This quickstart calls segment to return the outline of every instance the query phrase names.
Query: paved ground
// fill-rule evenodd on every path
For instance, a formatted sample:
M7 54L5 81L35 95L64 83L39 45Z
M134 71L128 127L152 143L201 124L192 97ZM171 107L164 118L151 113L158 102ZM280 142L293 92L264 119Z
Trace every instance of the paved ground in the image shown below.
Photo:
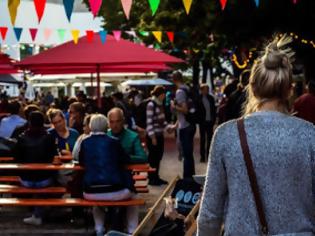
M17 236L28 235L65 235L70 236L87 235L91 235L93 228L93 220L90 214L88 214L88 225L82 220L71 223L69 215L69 209L53 208L49 209L47 218L42 226L38 227L32 226L28 226L22 223L23 218L29 215L28 209L24 208L1 208L0 213L0 236L9 236L13 235ZM178 175L182 175L183 162L178 160L178 154L174 138L169 137L166 139L165 154L161 164L161 178L170 181ZM149 187L150 191L148 194L141 194L140 197L146 198L146 206L141 209L141 217L143 217L149 207L151 207L158 198L165 187L165 186L161 187ZM195 140L195 152L196 174L204 174L206 170L206 163L199 163L199 148L198 137Z

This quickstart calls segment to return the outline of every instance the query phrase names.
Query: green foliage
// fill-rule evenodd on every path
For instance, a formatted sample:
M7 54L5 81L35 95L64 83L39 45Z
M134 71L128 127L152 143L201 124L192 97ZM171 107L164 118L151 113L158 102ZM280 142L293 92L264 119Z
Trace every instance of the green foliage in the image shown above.
M160 5L155 15L153 16L149 5L148 0L133 0L133 3L129 21L125 17L120 0L104 0L100 13L105 19L105 23L104 27L108 30L135 30L136 32L143 31L137 35L145 44L150 45L158 43L152 35L146 35L145 32L156 30L176 32L174 43L170 43L165 33L163 36L163 42L158 46L163 50L174 55L187 59L191 65L197 60L207 61L210 67L219 66L218 57L222 55L222 49L236 49L236 53L255 47L259 50L266 39L271 37L276 32L295 32L305 36L309 39L314 39L314 29L308 24L315 21L315 1L311 0L300 1L295 5L289 0L268 0L260 1L260 6L257 8L254 0L228 0L225 10L221 11L220 0L193 0L189 16L186 14L182 0L161 0ZM191 53L184 54L185 50ZM88 0L83 1L88 5ZM125 38L131 36L123 35Z

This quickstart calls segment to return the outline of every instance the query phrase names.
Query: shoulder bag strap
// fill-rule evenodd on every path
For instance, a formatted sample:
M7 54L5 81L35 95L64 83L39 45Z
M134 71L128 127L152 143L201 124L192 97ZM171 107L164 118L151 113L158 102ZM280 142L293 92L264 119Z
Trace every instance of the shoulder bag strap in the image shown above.
M251 187L253 193L257 211L262 229L261 228L263 235L268 235L269 233L268 226L261 198L259 191L256 174L254 169L253 164L249 150L244 123L244 119L242 118L237 121L237 124L240 140L242 150L244 159L246 166L249 179Z

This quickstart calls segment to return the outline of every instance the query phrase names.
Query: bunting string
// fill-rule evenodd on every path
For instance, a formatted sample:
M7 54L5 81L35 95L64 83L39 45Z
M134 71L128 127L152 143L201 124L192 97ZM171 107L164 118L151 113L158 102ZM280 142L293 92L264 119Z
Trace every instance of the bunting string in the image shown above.
M21 0L8 0L8 9L12 25L14 26ZM47 0L33 0L39 24L44 14ZM106 4L106 1L100 0L90 0L88 1L90 8L91 12L94 17L97 17L103 3ZM69 22L71 21L71 17L74 9L74 0L62 0L65 10L65 14ZM122 9L124 13L126 18L129 20L133 2L133 0L121 0ZM148 0L148 6L152 13L152 17L156 14L159 8L160 4L160 0ZM193 0L182 0L184 9L187 14L188 15L193 4ZM220 4L222 12L228 6L229 0L217 0ZM252 0L255 5L259 8L260 1L258 0ZM300 2L297 0L291 0L292 4L296 5Z

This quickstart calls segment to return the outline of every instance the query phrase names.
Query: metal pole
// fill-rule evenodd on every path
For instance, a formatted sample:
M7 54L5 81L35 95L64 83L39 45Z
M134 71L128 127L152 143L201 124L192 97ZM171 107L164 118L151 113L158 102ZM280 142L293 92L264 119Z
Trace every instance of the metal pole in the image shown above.
M98 63L97 68L97 100L98 108L101 108L101 98L100 83L100 66Z

